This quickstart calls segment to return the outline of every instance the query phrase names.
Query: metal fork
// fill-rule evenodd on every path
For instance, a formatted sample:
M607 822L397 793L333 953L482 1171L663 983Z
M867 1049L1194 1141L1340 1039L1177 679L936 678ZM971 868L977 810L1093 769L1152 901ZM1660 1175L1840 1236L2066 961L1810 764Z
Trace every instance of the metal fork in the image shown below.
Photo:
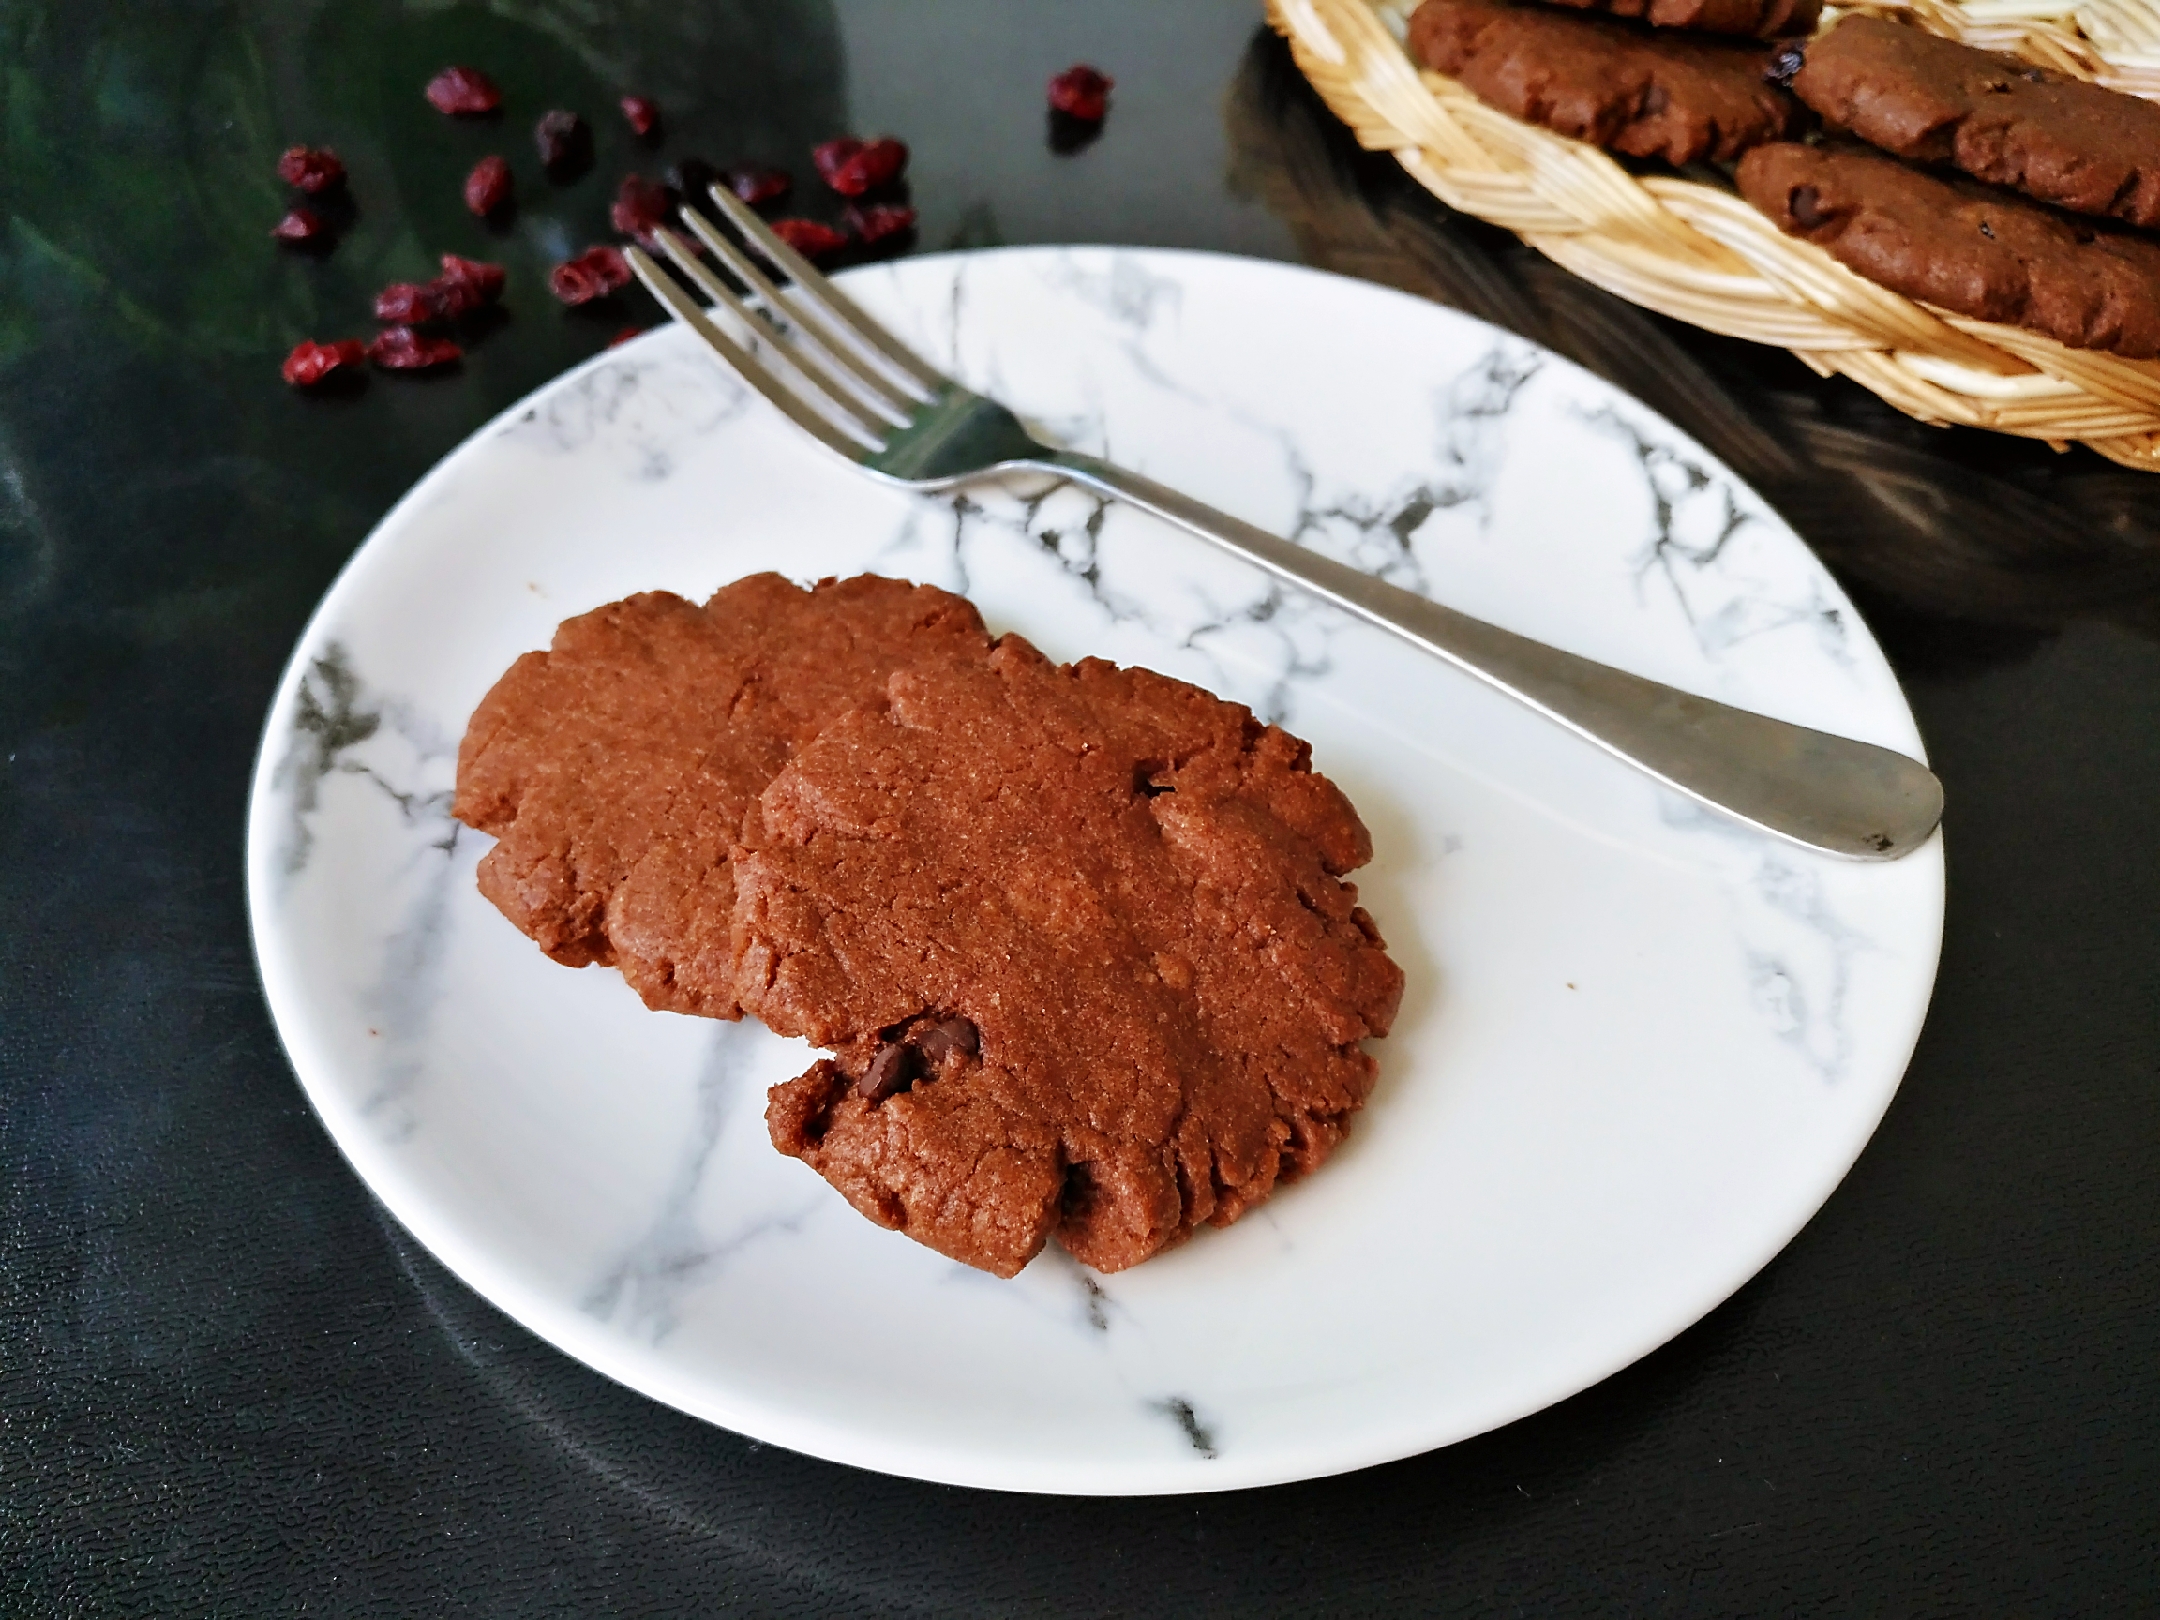
M663 227L653 237L685 277L712 300L704 306L634 246L626 254L637 275L674 317L688 325L760 394L828 449L863 471L910 490L932 491L1011 474L1046 474L1126 502L1182 528L1484 680L1683 794L1799 844L1860 859L1895 859L1922 845L1942 816L1942 785L1924 766L1894 751L1768 718L1672 688L1500 629L1302 548L1127 469L1035 440L1009 410L931 369L793 250L723 186L713 186L711 200L744 241L791 283L784 294L748 252L693 209L683 208L682 220L747 292L747 301L701 261L685 238Z

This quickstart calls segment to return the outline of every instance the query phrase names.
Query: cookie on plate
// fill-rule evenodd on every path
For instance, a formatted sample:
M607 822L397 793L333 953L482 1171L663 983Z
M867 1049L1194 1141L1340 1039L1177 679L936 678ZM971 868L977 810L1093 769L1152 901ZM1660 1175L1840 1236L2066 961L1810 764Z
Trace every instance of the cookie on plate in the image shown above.
M481 892L559 963L615 965L651 1008L726 1018L740 1016L728 965L733 892L728 853L748 806L799 746L840 713L881 698L889 674L915 659L979 658L989 641L973 605L943 590L868 575L801 588L769 572L727 585L701 607L668 592L639 594L564 622L548 651L523 654L477 707L460 746L454 814L499 840L478 865Z
M1805 47L1803 64L1791 80L1793 92L1829 124L1903 158L1949 164L1975 177L2081 213L2114 217L2142 227L2160 227L2160 105L1881 19L1853 15Z
M1815 242L1855 272L1891 290L1957 314L2029 328L2073 348L2096 349L2138 359L2160 357L2160 243L2029 202L2005 192L1930 173L1864 147L1778 143L1757 148L1742 159L1736 178L1743 196L1787 233Z
M1021 638L1007 635L986 658L920 665L893 676L887 706L850 714L802 750L761 795L736 853L736 982L745 1008L782 1034L803 1036L837 1054L770 1093L767 1120L776 1147L809 1163L868 1218L999 1277L1015 1274L1053 1234L1081 1261L1107 1272L1138 1264L1206 1222L1225 1225L1328 1157L1373 1086L1376 1065L1360 1043L1389 1029L1404 982L1345 874L1370 859L1370 837L1342 792L1311 769L1305 744L1190 684L1093 660L1057 667Z
M1804 36L1812 31L1820 17L1822 0L1553 0L1558 4L1640 20L1654 26L1764 39Z
M1755 145L1791 133L1801 112L1789 95L1763 79L1775 53L1770 45L1698 36L1600 17L1509 4L1504 0L1425 0L1410 20L1408 42L1412 56L1434 71L1458 79L1485 103L1526 122L1630 156L1684 164L1704 159L1728 160Z

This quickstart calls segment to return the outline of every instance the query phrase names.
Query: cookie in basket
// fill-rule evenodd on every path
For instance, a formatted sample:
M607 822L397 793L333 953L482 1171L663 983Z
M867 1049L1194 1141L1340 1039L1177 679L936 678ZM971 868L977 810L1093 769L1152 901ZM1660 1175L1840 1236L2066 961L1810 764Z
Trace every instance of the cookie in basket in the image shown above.
M1742 195L1787 233L1814 242L1865 279L1950 312L2038 331L2071 348L2100 350L2135 359L2160 358L2160 243L2023 200L2009 193L1926 171L1862 146L1772 143L1744 156L1736 174Z
M1682 165L1704 159L1729 160L1758 144L1790 134L1801 114L1795 101L1763 78L1776 52L1766 44L1700 36L1611 19L1509 4L1504 0L1424 0L1409 24L1408 49L1424 66L1462 82L1477 98L1511 116L1625 155Z
M2080 213L2114 217L2142 227L2160 227L2160 105L1882 19L1854 15L1805 47L1803 63L1791 78L1792 91L1830 125L1903 158L1953 165L1971 176Z
M1815 30L1822 8L1822 0L1553 0L1557 4L1638 20L1660 28L1672 28L1760 39L1803 37Z

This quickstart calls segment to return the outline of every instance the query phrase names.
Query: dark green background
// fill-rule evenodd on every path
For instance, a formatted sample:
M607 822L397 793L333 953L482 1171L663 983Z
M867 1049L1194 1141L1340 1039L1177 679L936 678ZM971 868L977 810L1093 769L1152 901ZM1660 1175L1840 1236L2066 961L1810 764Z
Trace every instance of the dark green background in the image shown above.
M1497 232L1451 217L1331 124L1242 0L1069 0L146 4L0 3L0 1614L191 1614L2149 1614L2160 1610L2160 867L2153 854L2160 789L2160 478L1996 438L1923 429L1782 356L1692 333L1596 294ZM1949 793L1950 920L1938 997L1907 1085L1854 1175L1791 1249L1700 1327L1607 1384L1492 1437L1352 1477L1210 1499L1104 1502L998 1497L887 1480L757 1447L620 1391L513 1327L455 1283L384 1219L308 1113L267 1022L245 940L239 827L251 754L274 680L314 600L395 497L481 422L651 310L562 311L543 291L549 262L603 236L614 179L685 153L806 165L808 143L851 128L908 139L925 247L1064 240L1164 243L1295 258L1409 287L1532 334L1649 398L1769 493L1843 574L1898 662ZM363 333L378 284L428 274L446 249L508 263L507 317L453 374L304 399L275 377L293 340ZM275 251L275 154L296 139L335 145L349 164L358 217L326 260ZM1102 140L1066 157L1045 143L1043 78L1084 58L1119 80ZM531 118L559 104L593 120L598 161L575 185L551 187L532 158ZM445 121L418 94L437 67L462 59L493 73L509 98L499 125ZM465 215L458 182L486 150L511 158L524 201L500 234ZM666 145L637 147L612 110L626 88L662 101ZM906 1377L864 1345L863 1377Z

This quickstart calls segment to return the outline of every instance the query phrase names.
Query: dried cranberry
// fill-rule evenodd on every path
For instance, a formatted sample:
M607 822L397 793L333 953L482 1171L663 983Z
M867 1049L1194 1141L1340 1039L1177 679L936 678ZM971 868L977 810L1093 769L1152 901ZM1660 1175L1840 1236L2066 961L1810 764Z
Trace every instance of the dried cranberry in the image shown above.
M501 106L501 93L492 81L475 69L453 65L444 69L428 82L425 91L428 100L439 111L447 115L479 115L493 112Z
M333 150L295 146L282 153L276 169L281 180L309 195L318 195L337 187L345 178L346 170Z
M327 241L331 233L331 226L319 213L305 205L294 205L269 232L276 240L293 245L318 245Z
M296 345L284 361L281 370L283 378L288 384L298 387L311 387L341 368L356 367L364 361L367 351L363 343L356 339L335 341L326 344L307 340Z
M561 110L551 110L541 116L534 127L534 142L543 165L552 172L574 167L590 155L591 139L589 128L577 113Z
M976 1056L980 1049L980 1030L973 1022L963 1017L953 1017L927 1026L917 1025L907 1038L921 1053L925 1062L934 1069L942 1066L948 1056L957 1053L967 1056Z
M427 289L434 299L438 318L445 321L460 319L473 313L489 302L478 288L469 283L444 276L427 283Z
M618 330L609 341L607 347L612 348L622 345L640 336L643 329L633 325L628 325Z
M770 229L785 243L812 262L823 262L846 246L847 238L843 233L821 223L800 217L785 217L771 222Z
M761 207L785 197L792 190L792 177L787 171L775 168L752 166L738 166L727 171L724 177L725 184L733 194L752 207Z
M442 273L435 284L439 286L449 285L469 289L476 304L492 303L500 298L506 286L506 269L502 265L465 258L455 254L446 253L441 256Z
M550 273L549 286L554 295L566 305L580 305L601 297L627 284L633 278L628 264L619 250L611 246L598 246L555 266Z
M1115 81L1089 65L1076 65L1051 78L1048 85L1048 100L1051 108L1081 122L1100 123L1106 115L1108 95Z
M898 179L907 164L908 148L900 141L886 137L867 142L854 137L844 137L815 146L812 153L819 174L832 189L846 197L856 197Z
M499 155L488 155L475 165L464 183L464 198L466 206L476 216L484 218L495 213L509 203L513 194L513 177L507 161Z
M435 283L398 282L387 285L377 296L374 303L374 318L379 322L395 325L422 325L446 318L452 312L440 286Z
M855 1088L857 1095L874 1104L896 1094L910 1090L915 1080L920 1077L920 1053L910 1046L892 1042L880 1047Z
M464 317L499 299L506 284L506 271L502 266L446 254L442 256L443 273L427 283L396 282L385 288L376 298L374 313L378 322L418 326Z
M643 246L652 246L652 229L667 222L674 213L674 201L667 187L638 175L629 173L621 181L616 198L610 209L611 224L618 232L635 237Z
M659 125L660 113L657 104L648 97L631 95L620 98L620 106L623 116L635 134L641 138L650 136Z
M419 334L410 327L400 325L385 328L368 347L366 356L377 365L390 370L417 370L430 368L458 360L463 353L457 344L447 339Z
M850 230L859 243L867 249L896 244L914 231L917 218L916 209L895 205L876 204L866 207L848 206L844 211L844 218Z

